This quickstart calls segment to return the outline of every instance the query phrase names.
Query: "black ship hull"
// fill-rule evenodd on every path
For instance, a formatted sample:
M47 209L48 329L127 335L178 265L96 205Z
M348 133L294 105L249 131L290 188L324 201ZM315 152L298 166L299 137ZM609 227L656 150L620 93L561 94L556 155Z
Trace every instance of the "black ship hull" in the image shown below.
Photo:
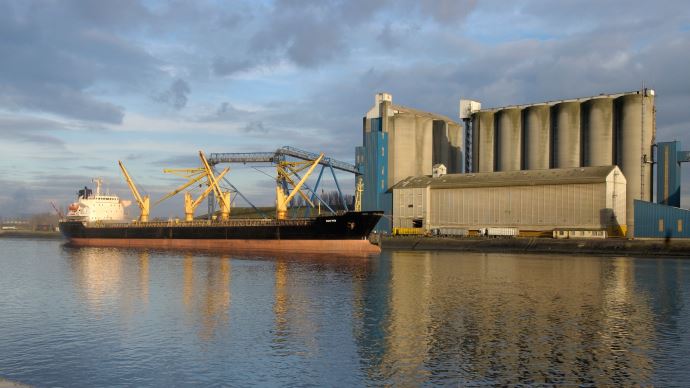
M87 223L79 221L64 221L60 223L60 231L73 245L172 248L189 248L270 251L344 252L376 253L380 251L379 247L370 243L367 238L381 217L383 212L347 212L343 214L303 219L278 220L272 219L235 219L223 222L194 221L190 222L156 222L124 224L120 223Z

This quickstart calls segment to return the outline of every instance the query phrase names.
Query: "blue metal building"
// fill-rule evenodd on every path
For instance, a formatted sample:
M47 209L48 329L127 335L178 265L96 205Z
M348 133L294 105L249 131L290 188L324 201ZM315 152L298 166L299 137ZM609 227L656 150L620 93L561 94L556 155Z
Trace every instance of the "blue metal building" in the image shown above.
M679 151L680 146L680 142L676 141L670 142L661 142L657 144L657 203L670 206L680 207L680 198L681 172L680 163L686 162L690 161L690 152L686 151Z
M634 213L636 229L634 237L639 238L690 238L690 210L643 201L639 200L635 200L634 205L635 208Z
M389 232L392 227L391 221L392 201L392 193L390 193L387 186L388 178L388 133L381 131L381 120L377 118L371 120L371 131L363 133L363 146L356 148L356 160L357 166L363 176L364 182L364 190L362 198L362 211L379 210L384 210L385 216L380 220L375 229L378 232Z

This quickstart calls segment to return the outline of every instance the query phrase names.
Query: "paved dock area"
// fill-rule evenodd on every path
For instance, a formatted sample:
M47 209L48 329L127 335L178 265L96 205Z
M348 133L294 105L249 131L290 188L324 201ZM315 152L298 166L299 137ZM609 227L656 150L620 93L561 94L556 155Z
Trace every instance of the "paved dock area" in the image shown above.
M446 250L492 252L526 252L543 253L611 255L628 256L657 256L690 257L690 240L636 239L613 238L605 239L564 239L538 238L483 238L475 237L453 238L413 236L399 236L393 237L387 236L380 239L381 246L385 249L434 250Z
M0 388L30 388L31 386L8 380L4 379L0 377Z

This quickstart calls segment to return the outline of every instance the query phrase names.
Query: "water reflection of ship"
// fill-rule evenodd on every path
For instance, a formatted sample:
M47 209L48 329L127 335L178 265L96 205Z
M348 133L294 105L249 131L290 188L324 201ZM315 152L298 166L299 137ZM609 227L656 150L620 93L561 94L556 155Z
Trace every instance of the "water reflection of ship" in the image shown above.
M219 327L226 327L229 321L229 314L231 302L231 281L232 273L231 260L227 255L216 258L207 258L201 262L205 264L205 268L202 270L196 267L193 253L185 253L183 261L183 303L186 311L191 319L195 320L197 316L201 316L201 326L199 335L202 340L211 340ZM200 279L196 275L200 272L204 274ZM203 286L203 290L197 290Z
M557 383L607 385L630 381L648 381L651 371L651 358L644 350L650 348L654 323L646 298L634 293L633 262L627 259L611 260L592 258L528 258L515 256L465 257L445 253L385 252L373 273L362 286L364 291L354 305L360 305L362 318L355 331L365 371L372 380L417 385L452 380L460 383L513 384ZM558 260L557 266L536 262L530 260Z
M139 305L143 306L147 304L149 299L149 254L146 250L138 252L138 262L136 267L136 274L130 273L131 267L123 264L126 255L119 249L107 248L75 248L64 246L63 248L70 258L70 264L80 293L90 309L100 312L107 306L117 303L122 303L124 308L131 311ZM136 283L130 280L137 278ZM132 283L137 285L132 288Z

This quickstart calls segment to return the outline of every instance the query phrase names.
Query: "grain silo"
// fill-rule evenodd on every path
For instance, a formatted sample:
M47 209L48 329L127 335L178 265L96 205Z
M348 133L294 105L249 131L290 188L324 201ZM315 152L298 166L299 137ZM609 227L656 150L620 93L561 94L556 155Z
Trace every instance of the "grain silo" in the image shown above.
M495 115L496 121L496 160L495 171L515 171L521 169L521 151L522 147L521 122L521 110L517 108L500 109Z
M434 164L440 163L446 166L448 173L462 173L464 166L462 128L459 124L444 116L394 104L391 95L386 93L378 93L375 98L375 104L367 113L363 121L363 146L356 149L358 169L364 173L364 192L362 198L362 210L384 210L386 214L391 215L392 200L389 189L396 183L410 176L430 175ZM375 230L383 232L390 232L390 217L384 217Z
M590 99L582 104L584 141L583 147L584 149L583 166L606 166L615 164L613 156L614 138L614 127L613 99L608 97Z
M527 106L523 112L524 120L524 170L548 169L550 166L550 149L551 142L550 119L550 106L546 104Z
M616 132L616 160L627 180L627 198L638 199L645 201L652 201L652 146L655 136L654 97L653 91L646 91L642 93L628 94L616 98L615 107L618 118ZM628 229L634 235L634 202L630 199L627 204L628 222Z
M475 172L493 172L495 158L494 149L495 145L494 114L492 111L481 111L473 115L472 123L473 127L473 157L478 161L472 165ZM475 133L477 136L475 139Z
M553 108L555 117L553 122L554 124L553 132L554 136L554 168L567 168L580 167L581 139L580 114L580 102L576 101L557 103Z
M504 112L519 110L521 115L522 166L518 167L527 170L535 170L553 168L570 168L618 165L627 182L626 218L629 236L634 236L634 199L650 201L653 193L652 178L652 145L655 139L654 90L645 89L641 91L605 95L500 108L481 109L471 113L473 148L473 172L508 171L514 164L512 148L504 147L513 132L505 128L510 128L513 115Z

